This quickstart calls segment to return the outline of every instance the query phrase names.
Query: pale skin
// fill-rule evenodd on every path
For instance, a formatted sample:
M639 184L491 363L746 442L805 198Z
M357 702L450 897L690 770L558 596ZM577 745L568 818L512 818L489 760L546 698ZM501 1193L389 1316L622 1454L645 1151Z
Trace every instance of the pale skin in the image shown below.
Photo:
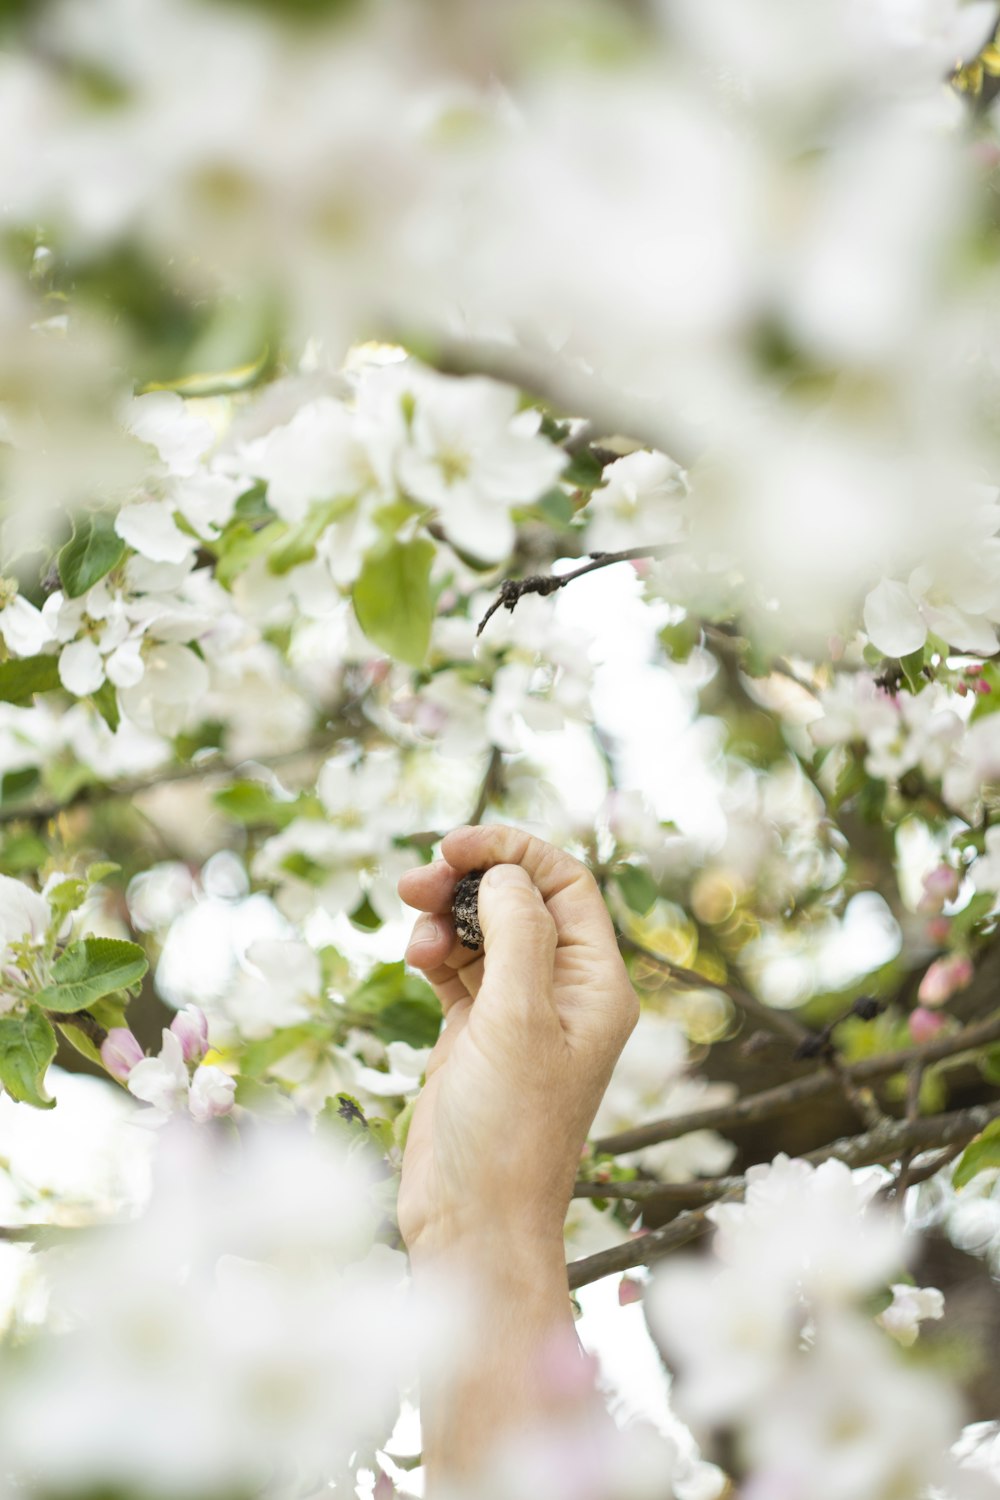
M562 1230L586 1136L619 1055L638 1018L638 1007L602 897L591 874L578 860L515 828L489 826L460 828L443 839L439 861L406 874L398 885L403 900L421 912L405 956L432 983L445 1013L445 1026L428 1063L426 1083L415 1107L405 1152L398 1206L400 1227L417 1278L442 1272L474 1280L479 1312L475 1358L452 1376L447 1388L424 1393L424 1454L431 1494L437 1485L477 1473L496 1443L565 1406L566 1398L545 1375L547 1352L555 1345L576 1347L565 1270ZM470 870L486 870L478 897L485 952L460 946L449 914L456 881Z

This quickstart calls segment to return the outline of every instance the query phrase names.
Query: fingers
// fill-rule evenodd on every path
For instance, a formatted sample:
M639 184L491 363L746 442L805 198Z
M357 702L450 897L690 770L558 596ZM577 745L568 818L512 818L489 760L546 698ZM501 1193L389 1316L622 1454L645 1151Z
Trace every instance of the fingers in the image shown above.
M480 995L479 1006L489 1003L508 1019L534 1019L542 1005L554 1011L554 964L557 941L556 926L538 890L523 867L516 864L499 864L488 869L479 887L479 917L484 936L486 981Z
M444 860L437 860L432 863L406 871L397 882L400 898L408 905L424 912L441 913L450 911L455 886L460 873Z
M570 855L521 830L505 825L460 827L442 840L441 850L448 865L460 875L470 870L500 864L521 866L540 892L557 924L561 945L578 944L591 949L611 944L616 958L618 952L610 917L596 882L587 867Z

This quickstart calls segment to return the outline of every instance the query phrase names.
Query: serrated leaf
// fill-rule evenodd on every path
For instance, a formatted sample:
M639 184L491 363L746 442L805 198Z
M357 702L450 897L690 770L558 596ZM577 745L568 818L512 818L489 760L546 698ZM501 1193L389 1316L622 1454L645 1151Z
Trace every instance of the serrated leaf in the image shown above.
M391 542L381 544L367 554L353 590L353 602L358 621L369 640L396 660L415 667L423 664L429 646L434 613L434 602L430 582L430 573L435 550L433 544L425 539L407 543Z
M0 701L18 705L27 704L36 693L54 690L61 685L58 670L58 657L54 655L38 655L33 657L14 659L0 663Z
M58 553L58 569L64 592L71 598L79 598L110 572L124 557L126 548L124 540L115 532L113 519L106 511L77 516L72 537Z
M1000 1119L990 1123L980 1135L966 1148L955 1167L952 1176L953 1185L957 1188L963 1187L981 1172L989 1169L1000 1168Z
M0 1083L15 1100L45 1109L54 1108L55 1101L44 1090L45 1074L56 1053L57 1041L53 1027L39 1009L33 1006L24 1015L0 1017Z
M129 989L141 981L149 966L145 952L136 944L120 940L100 937L87 937L67 947L53 965L51 981L35 998L45 1010L71 1013L87 1008L96 1001L110 994Z
M46 897L54 916L60 920L73 911L77 910L86 898L88 887L85 881L77 877L68 877L46 891Z

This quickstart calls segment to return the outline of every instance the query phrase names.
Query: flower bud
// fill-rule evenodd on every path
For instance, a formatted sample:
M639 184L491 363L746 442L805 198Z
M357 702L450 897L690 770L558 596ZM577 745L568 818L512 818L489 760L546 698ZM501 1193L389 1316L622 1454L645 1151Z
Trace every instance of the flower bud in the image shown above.
M935 944L943 944L947 942L951 928L951 919L942 915L932 917L928 920L925 930L928 941Z
M107 1036L100 1049L101 1059L109 1074L121 1083L126 1083L132 1070L145 1056L138 1041L128 1027L117 1027L109 1030Z
M924 1005L934 1007L941 1006L956 993L966 988L973 978L974 967L970 958L965 954L953 953L935 960L924 974L918 992L918 1000Z
M643 1301L644 1291L644 1285L636 1279L626 1275L621 1278L618 1288L618 1305L622 1307Z
M170 1027L171 1032L179 1039L185 1063L200 1063L208 1048L208 1021L203 1011L195 1005L188 1005L175 1015Z
M944 1028L947 1020L939 1013L918 1005L909 1016L908 1025L911 1038L918 1045L928 1042Z
M956 899L961 883L961 873L948 865L942 864L936 867L923 877L923 894L918 905L918 911L930 915L939 914L946 903Z

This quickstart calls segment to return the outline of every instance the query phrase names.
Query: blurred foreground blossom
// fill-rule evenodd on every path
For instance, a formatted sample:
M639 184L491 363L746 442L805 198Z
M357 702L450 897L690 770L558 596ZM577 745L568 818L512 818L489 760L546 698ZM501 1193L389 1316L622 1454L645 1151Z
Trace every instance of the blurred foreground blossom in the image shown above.
M247 1130L238 1143L173 1125L161 1135L153 1195L141 1217L50 1257L54 1328L7 1352L0 1367L3 1461L26 1494L89 1490L105 1484L140 1495L292 1493L346 1476L352 1455L384 1444L396 1415L400 1390L413 1381L418 1350L431 1365L459 1340L456 1305L419 1304L408 1290L405 1257L373 1239L380 1217L369 1172L331 1139L292 1124ZM62 1412L54 1432L50 1413Z

